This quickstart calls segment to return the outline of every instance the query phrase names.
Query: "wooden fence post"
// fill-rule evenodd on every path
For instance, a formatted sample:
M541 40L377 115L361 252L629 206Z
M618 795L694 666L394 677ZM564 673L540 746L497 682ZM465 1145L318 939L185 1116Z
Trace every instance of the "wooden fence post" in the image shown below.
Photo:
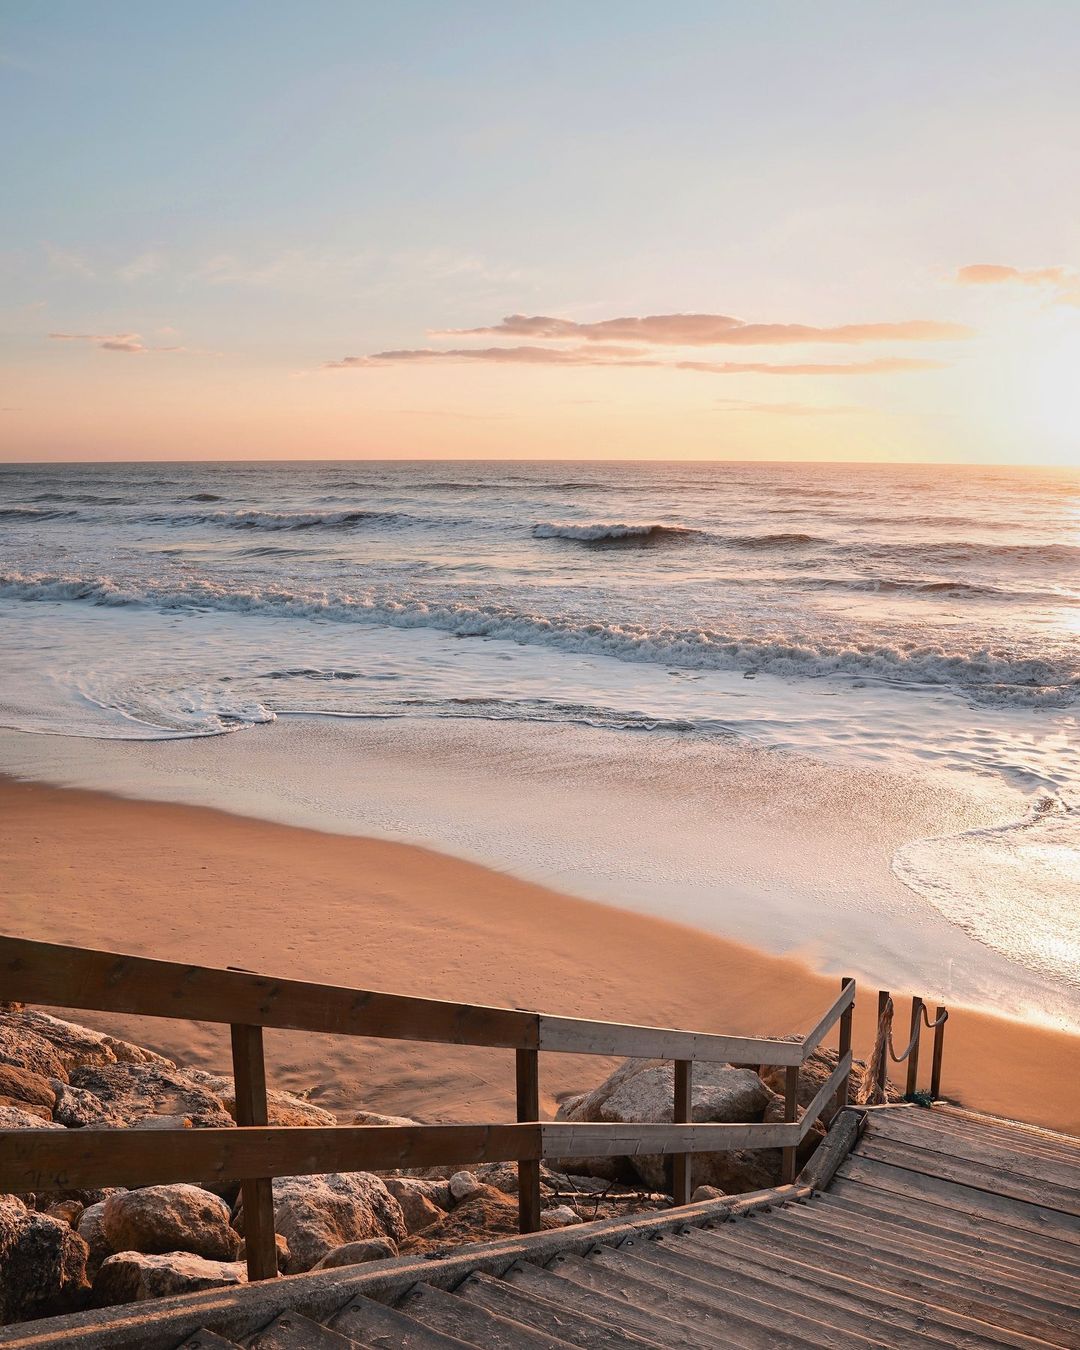
M792 1124L798 1121L798 1093L800 1066L786 1066L785 1079L785 1123ZM782 1149L781 1184L789 1184L794 1182L797 1169L797 1148L793 1146Z
M888 1037L886 1034L886 1042L882 1049L877 1076L877 1085L883 1101L885 1100L888 1072L889 1055L888 1050ZM878 1029L880 1030L891 996L889 991L881 990L878 995Z
M232 1024L231 1031L236 1123L240 1126L267 1126L268 1116L262 1030L260 1026ZM246 1179L242 1183L246 1256L249 1281L274 1278L278 1274L272 1177Z
M693 1061L675 1060L674 1065L674 1099L673 1124L690 1123L692 1119L692 1085ZM676 1206L689 1204L692 1191L692 1153L675 1153L673 1157L673 1199Z
M519 1122L537 1122L539 1118L539 1054L537 1049L517 1049L516 1054L516 1088L517 1118ZM523 1234L537 1231L541 1228L540 1159L518 1160L519 1232Z
M839 1028L838 1053L841 1061L850 1051L852 1044L852 1032L854 1000L841 1016ZM844 1079L835 1097L835 1109L840 1110L847 1106L849 1098L850 1072ZM841 981L841 991L845 990L850 985L854 986L855 980L851 977L843 977Z
M916 1092L917 1087L921 1024L923 1001L919 996L913 996L912 1001L910 1029L910 1038L913 1043L910 1050L907 1067L906 1092L909 1096Z
M937 1005L935 1020L937 1024L935 1028L933 1051L931 1083L931 1095L935 1100L940 1098L940 1087L944 1037L945 1029L945 1007Z

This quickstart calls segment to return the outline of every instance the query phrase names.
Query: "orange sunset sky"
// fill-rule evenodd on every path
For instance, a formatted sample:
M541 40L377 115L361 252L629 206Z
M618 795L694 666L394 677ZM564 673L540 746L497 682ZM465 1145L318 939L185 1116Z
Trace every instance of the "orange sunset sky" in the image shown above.
M1070 0L972 4L710 3L511 6L486 3L149 5L60 3L8 9L0 44L6 209L0 231L0 459L446 457L875 459L1080 464L1080 93L1080 11Z

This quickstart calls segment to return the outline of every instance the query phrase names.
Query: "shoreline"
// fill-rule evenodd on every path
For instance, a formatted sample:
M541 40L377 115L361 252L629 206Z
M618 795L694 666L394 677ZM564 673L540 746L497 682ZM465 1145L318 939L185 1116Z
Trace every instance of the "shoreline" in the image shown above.
M0 853L4 866L2 930L21 936L431 997L540 1009L561 1014L748 1035L803 1034L835 996L838 982L787 956L774 956L676 922L585 900L415 845L278 824L208 808L129 799L81 789L49 787L0 777ZM336 1109L355 1107L442 1121L510 1118L514 1092L513 1061L508 1052L272 1032L266 1039L271 1083ZM966 1106L1080 1134L1080 1036L955 1007L945 1040L943 1092ZM71 1011L72 1018L112 1029L192 1065L217 1069L228 1065L227 1028ZM551 1112L558 1096L598 1083L612 1061L548 1054L541 1063L543 1108ZM855 1017L855 1051L864 1057L873 1039L877 997L864 985ZM907 1020L899 1003L897 1041Z

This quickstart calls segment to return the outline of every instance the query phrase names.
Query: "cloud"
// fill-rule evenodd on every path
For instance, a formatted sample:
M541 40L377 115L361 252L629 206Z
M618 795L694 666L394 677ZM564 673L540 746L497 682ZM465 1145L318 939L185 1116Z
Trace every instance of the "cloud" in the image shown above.
M966 286L1007 285L1022 285L1030 287L1049 287L1053 292L1053 303L1080 306L1080 272L1061 266L1054 266L1030 269L1021 269L1013 266L996 264L975 264L961 267L954 276L957 284Z
M972 330L964 325L930 320L851 324L827 327L785 323L751 323L731 316L715 314L674 314L615 318L588 324L552 317L515 314L490 327L446 331L442 336L508 336L538 340L574 339L587 341L616 340L659 345L701 346L714 345L767 345L817 343L854 344L888 341L922 342L960 340L972 336Z
M745 414L766 414L801 417L806 416L841 415L863 413L866 409L857 405L818 405L793 402L784 402L780 403L733 399L718 399L715 405L715 410L722 413Z
M62 275L75 276L85 279L93 279L96 273L82 253L57 247L47 242L44 247L50 269Z
M135 257L128 263L118 268L116 274L120 279L128 281L135 281L160 272L164 266L164 260L161 254L153 250L147 250Z
M153 354L176 353L189 350L181 346L147 346L139 333L99 334L51 332L47 335L51 340L67 342L85 342L90 343L104 350L132 354Z
M656 368L718 374L817 375L869 375L938 369L947 363L927 360L902 358L879 358L861 362L801 363L665 361L637 348L609 344L569 348L547 348L531 346L445 349L415 349L391 350L364 356L349 356L324 363L323 370L369 369L387 366L447 362L589 367Z

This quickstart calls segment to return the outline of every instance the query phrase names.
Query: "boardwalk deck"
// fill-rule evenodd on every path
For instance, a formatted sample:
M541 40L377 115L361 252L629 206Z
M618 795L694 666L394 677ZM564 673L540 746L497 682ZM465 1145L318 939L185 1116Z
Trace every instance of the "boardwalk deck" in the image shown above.
M541 1350L572 1346L593 1350L648 1346L695 1350L707 1347L1067 1347L1080 1350L1080 1140L951 1108L898 1106L866 1110L863 1133L827 1183L782 1187L772 1192L465 1249L437 1262L406 1259L43 1322L0 1331L0 1348L82 1350L199 1350L241 1346L256 1350L371 1350L375 1347Z

